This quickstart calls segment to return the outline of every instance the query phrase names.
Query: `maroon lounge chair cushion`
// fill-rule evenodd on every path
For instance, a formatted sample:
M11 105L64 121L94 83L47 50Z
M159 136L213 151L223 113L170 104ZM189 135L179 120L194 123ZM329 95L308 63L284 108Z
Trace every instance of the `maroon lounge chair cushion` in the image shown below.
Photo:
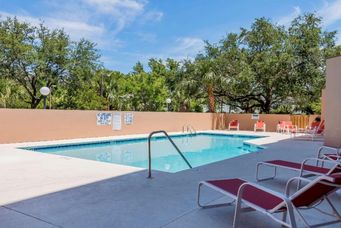
M280 198L262 190L252 186L246 186L244 190L243 197L243 199L266 210L270 210L277 206L278 205L284 201ZM235 178L237 179L231 179L217 180L205 181L208 183L218 188L235 196L237 196L239 188L242 184L246 182L246 181L239 179Z
M270 161L267 161L263 163L272 164L277 166L281 166L285 168L291 168L293 169L300 170L302 165L301 163L297 163L288 161L280 160L274 160ZM330 170L330 168L326 168L309 165L304 165L304 170L307 171L323 174L327 174Z
M322 183L317 183L310 188L304 191L303 193L292 199L292 203L297 207L308 206L313 204L323 197L324 196L329 194L333 192L339 188L339 187L332 186L326 185ZM334 184L339 185L341 185L341 173L335 173L328 176L331 177L335 180L331 181L325 181L325 182Z
M323 155L329 158L329 159L336 160L340 158L340 156L336 154L325 154Z

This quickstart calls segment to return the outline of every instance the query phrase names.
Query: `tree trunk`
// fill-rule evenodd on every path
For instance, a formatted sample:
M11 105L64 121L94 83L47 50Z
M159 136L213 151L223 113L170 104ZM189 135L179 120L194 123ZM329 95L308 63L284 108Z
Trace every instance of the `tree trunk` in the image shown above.
M181 102L180 104L179 111L182 112L188 112L189 110L189 104L186 102Z
M269 114L271 110L271 100L266 100L266 101L263 106L262 109L262 110L264 113Z
M214 113L215 111L215 97L213 92L213 88L212 84L209 84L208 87L208 104L209 112Z
M41 98L37 99L35 97L31 97L31 109L36 109L39 104L41 100Z

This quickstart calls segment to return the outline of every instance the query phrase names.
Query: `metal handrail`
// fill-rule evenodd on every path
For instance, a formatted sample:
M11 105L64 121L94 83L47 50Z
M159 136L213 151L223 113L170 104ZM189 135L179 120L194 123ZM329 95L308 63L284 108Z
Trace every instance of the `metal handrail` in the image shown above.
M197 133L193 126L189 124L185 125L183 127L183 132L187 132L186 131L191 133L192 134L196 134Z
M197 133L193 126L191 125L189 125L189 129L190 129L193 135L193 133L196 134Z
M189 168L193 168L192 167L186 158L171 138L166 131L162 130L158 130L160 131L154 131L149 134L148 139L148 178L151 178L151 139L154 134L163 133L166 137L171 143L183 159L189 167Z

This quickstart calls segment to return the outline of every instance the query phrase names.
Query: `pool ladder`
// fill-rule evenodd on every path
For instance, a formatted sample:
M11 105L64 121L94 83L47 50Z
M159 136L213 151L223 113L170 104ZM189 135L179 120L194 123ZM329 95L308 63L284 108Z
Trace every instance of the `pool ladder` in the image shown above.
M197 133L193 126L189 124L186 125L185 126L184 124L183 129L184 134L185 132L189 132L191 135L192 133L192 135Z
M148 139L148 178L152 178L151 171L151 139L153 135L161 133L165 135L168 140L170 141L173 146L177 151L184 161L185 161L189 168L192 168L191 164L189 162L177 146L171 138L166 131L162 130L158 130L160 131L154 131L149 134Z

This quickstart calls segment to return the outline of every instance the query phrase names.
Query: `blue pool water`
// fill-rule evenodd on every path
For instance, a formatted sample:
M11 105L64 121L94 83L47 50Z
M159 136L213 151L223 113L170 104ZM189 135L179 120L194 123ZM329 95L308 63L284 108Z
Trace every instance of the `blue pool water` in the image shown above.
M148 167L148 150L146 137L145 138L135 139L109 141L81 144L74 144L25 148L34 151L60 155L104 162L146 168ZM244 141L257 138L256 136L244 136L217 134L200 133L195 135L189 135L171 136L173 140L193 167L199 166L245 154L258 151L262 148L243 143ZM187 165L168 140L163 137L157 137L152 139L152 169L168 172L176 172L188 169Z

